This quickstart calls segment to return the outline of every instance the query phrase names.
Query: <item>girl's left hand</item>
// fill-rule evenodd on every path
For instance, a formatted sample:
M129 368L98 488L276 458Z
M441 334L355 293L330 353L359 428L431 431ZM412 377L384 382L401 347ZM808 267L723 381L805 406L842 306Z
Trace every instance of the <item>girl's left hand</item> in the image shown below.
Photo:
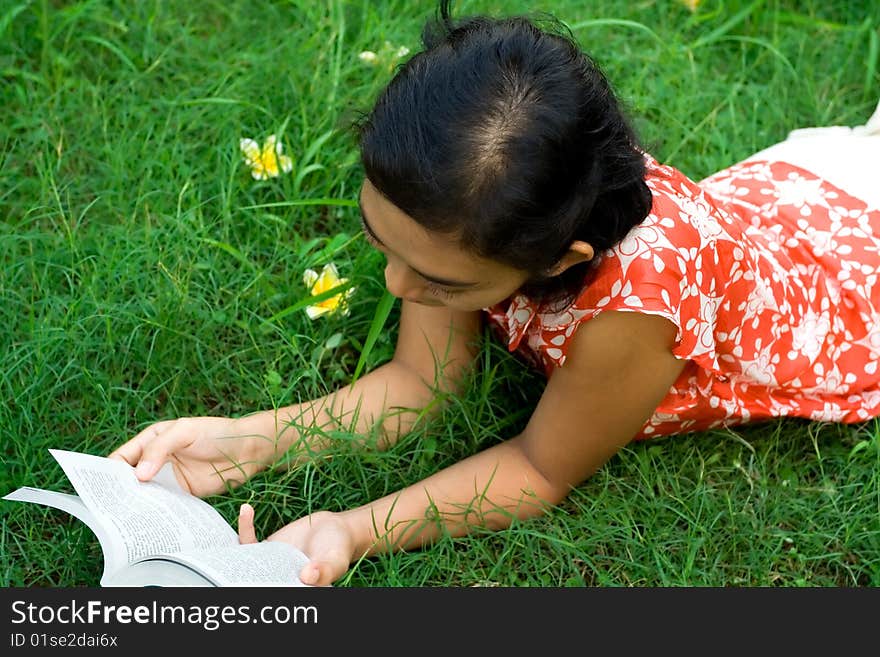
M269 541L282 541L291 544L304 552L311 560L300 572L300 580L305 584L316 586L328 586L344 575L354 557L355 539L352 529L339 514L327 511L321 511L299 519L285 526L265 539ZM248 504L243 504L240 508L238 531L240 543L258 543L254 526L254 508Z

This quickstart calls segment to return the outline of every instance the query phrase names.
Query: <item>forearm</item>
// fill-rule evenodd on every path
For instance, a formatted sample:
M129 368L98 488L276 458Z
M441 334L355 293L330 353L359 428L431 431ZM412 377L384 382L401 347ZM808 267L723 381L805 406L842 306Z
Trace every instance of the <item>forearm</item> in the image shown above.
M432 542L443 532L455 536L462 536L475 526L497 529L507 528L514 518L523 519L538 515L549 505L556 504L566 496L569 487L548 482L533 466L520 446L521 440L514 438L459 462L418 483L366 505L341 514L351 528L357 545L356 556L423 546Z
M392 360L351 384L320 398L254 414L238 419L240 432L253 437L255 452L259 452L264 461L273 461L293 448L300 456L326 449L332 443L327 432L344 431L358 437L362 442L369 436L375 436L377 447L384 448L409 431L420 416L430 414L436 405L437 387L429 385L414 371Z

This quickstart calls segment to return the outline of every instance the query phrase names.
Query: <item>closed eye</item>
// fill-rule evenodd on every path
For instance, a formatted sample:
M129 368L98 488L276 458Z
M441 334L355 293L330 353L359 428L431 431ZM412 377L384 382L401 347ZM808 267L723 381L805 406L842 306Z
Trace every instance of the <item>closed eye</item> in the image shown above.
M441 279L435 279L411 267L412 271L425 280L428 287L432 290L434 294L440 294L451 296L456 292L462 289L469 289L478 285L478 283L465 282L445 281ZM379 250L385 252L386 247L384 243L380 241L368 223L362 209L359 197L358 202L360 210L360 222L365 238L370 245Z
M426 283L426 287L431 294L435 296L442 296L447 299L453 297L457 290L452 290L439 285L427 279Z
M362 230L367 241L370 245L377 249L382 247L383 245L374 234L362 215L361 216L360 221Z
M364 236L367 242L372 246L377 249L381 246L379 242L368 232L364 232Z

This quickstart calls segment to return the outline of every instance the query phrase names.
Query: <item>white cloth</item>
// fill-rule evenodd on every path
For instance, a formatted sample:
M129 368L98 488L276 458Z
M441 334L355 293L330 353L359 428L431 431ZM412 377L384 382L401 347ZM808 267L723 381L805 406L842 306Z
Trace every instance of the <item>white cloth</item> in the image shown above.
M778 160L787 162L807 170L825 179L839 188L864 201L871 207L880 208L880 102L877 109L865 125L853 127L838 126L807 128L793 130L784 141L773 145L747 158L747 160Z

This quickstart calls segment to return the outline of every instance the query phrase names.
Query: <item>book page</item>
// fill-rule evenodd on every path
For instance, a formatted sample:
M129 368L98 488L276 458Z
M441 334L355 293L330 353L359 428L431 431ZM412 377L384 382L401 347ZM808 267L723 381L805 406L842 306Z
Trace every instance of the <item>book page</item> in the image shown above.
M141 482L136 478L133 467L121 461L63 450L50 450L64 471L83 502L114 542L122 546L126 564L145 556L233 545L238 545L237 533L211 505L184 491L178 486L173 474L163 473L159 481Z
M167 557L156 557L143 560L126 566L102 581L102 586L107 587L212 587L216 585L212 580L201 574L190 566L173 561Z
M299 573L309 560L305 554L290 544L277 541L265 541L257 543L231 546L204 550L181 552L165 556L175 561L189 565L205 575L219 586L307 586L300 581Z
M44 505L62 510L74 516L86 524L96 536L102 549L104 561L104 568L102 580L109 574L126 565L126 555L122 545L114 541L104 528L87 508L78 496L58 492L26 487L22 487L3 497L4 500L30 502Z

